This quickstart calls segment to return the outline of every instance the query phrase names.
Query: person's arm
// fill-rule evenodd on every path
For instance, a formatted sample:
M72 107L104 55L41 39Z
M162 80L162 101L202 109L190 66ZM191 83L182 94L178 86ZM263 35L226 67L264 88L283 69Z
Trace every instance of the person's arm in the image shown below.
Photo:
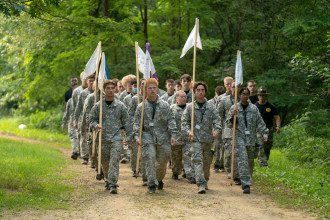
M275 132L278 133L280 132L281 122L280 116L278 115L274 115L275 122L276 126L275 128Z

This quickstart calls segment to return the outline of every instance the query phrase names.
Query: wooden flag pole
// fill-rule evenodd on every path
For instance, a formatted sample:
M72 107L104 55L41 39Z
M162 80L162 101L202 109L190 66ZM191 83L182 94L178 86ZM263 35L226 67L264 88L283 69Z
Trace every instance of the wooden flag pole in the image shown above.
M97 101L98 85L99 70L100 58L99 56L100 52L99 50L98 53L96 65L96 73L95 82L94 99L94 105L95 105ZM95 145L96 139L96 132L97 131L93 130L92 135L92 157L91 157L93 161L93 158L95 158L96 144ZM101 42L98 43L101 44Z
M102 153L101 155L102 138L102 129L99 132L99 137L98 154L98 174L100 177L101 173L101 159ZM98 89L100 89L100 104L99 121L99 125L102 127L103 127L102 122L103 124L102 119L103 108L102 110L103 104L103 88L103 84L102 82L102 87ZM103 76L101 74L101 82L103 80ZM102 58L100 59L103 59L104 55L104 53L102 53Z
M197 30L199 30L199 21L197 17L195 20L195 28L194 48L193 65L193 78L192 85L193 87L195 82L195 78L196 60L196 54ZM191 132L193 138L194 136L194 106L195 96L193 90L192 93L192 99L191 120Z
M140 121L139 134L140 145L139 143L138 148L137 159L136 170L137 174L136 177L138 176L140 167L139 168L140 164L140 160L142 151L141 152L142 148L142 133L144 117L145 101L145 84L143 87L143 92L142 109Z
M231 178L233 182L234 180L234 163L235 153L236 135L236 127L237 115L234 115L233 121L232 136L232 148L231 165ZM238 85L235 85L235 90L234 107L234 111L238 112L237 111L237 99ZM240 52L238 49L237 54ZM235 84L237 83L236 81ZM235 80L237 80L236 78Z

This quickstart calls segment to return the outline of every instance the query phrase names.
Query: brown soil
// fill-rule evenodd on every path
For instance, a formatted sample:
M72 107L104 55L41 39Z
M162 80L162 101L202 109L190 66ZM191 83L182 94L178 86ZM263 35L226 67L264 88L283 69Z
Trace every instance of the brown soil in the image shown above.
M5 219L119 219L315 219L316 217L298 210L280 208L268 196L254 190L252 186L250 195L244 195L239 186L231 185L224 173L211 173L211 177L209 183L209 189L206 194L201 195L197 193L197 186L188 183L185 179L171 180L171 171L169 168L164 181L164 189L152 195L147 194L147 188L142 186L141 178L136 179L131 176L131 172L128 164L121 164L120 169L119 186L117 195L111 195L104 187L104 183L95 179L96 172L86 165L81 165L80 160L72 161L70 158L70 150L63 148L61 150L65 155L67 160L70 160L69 165L64 172L73 172L77 174L77 177L70 181L70 184L75 185L76 189L71 201L69 209L49 210L28 210L17 213L6 212L1 216ZM40 143L40 141L32 141L27 139L10 136L9 138L22 141L26 141L34 143ZM0 137L5 136L0 133Z

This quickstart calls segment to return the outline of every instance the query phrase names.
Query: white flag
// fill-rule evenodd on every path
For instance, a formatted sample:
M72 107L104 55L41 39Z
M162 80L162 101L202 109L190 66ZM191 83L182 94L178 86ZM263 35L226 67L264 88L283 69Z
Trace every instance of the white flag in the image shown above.
M143 78L146 79L150 78L150 75L155 73L156 73L156 71L149 52L147 51L146 50L146 55L140 47L138 47L138 67L140 72L143 73ZM151 71L151 74L150 73Z
M145 70L145 58L146 56L142 49L139 46L138 49L138 67L140 72L144 74Z
M106 75L105 64L105 55L103 51L102 55L100 68L99 72L98 81L98 88L103 90L103 84L105 80L105 77L104 76Z
M96 67L99 63L101 58L101 42L99 42L96 48L86 65L84 70L83 79L84 80L88 77L92 75L96 72Z
M202 45L201 40L199 33L199 31L198 22L197 23L194 27L189 36L186 42L182 51L182 53L180 57L181 58L186 54L188 50L194 46L195 38L195 33L197 30L197 37L196 46L200 49L202 49Z
M240 85L238 84L242 85L243 83L243 73L242 64L241 55L241 51L238 50L237 53L237 58L235 72L235 86Z

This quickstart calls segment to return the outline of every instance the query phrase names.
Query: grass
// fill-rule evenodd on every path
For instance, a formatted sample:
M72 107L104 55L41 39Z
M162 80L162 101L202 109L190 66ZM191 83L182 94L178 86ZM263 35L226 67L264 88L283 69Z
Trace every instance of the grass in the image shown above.
M58 148L41 144L32 144L14 141L2 138L0 138L0 168L0 212L1 214L3 209L15 211L28 208L43 209L66 208L68 205L68 200L71 192L73 192L73 187L68 184L64 184L64 182L68 177L60 173L67 164Z
M69 139L67 135L62 133L58 133L40 129L29 128L23 129L19 129L18 127L20 123L21 125L21 119L17 118L1 118L0 121L0 132L3 132L15 135L21 137L34 139L44 141L61 144L66 144L64 145L70 146L69 143Z
M297 208L311 212L317 213L319 216L328 217L330 216L330 177L320 170L315 169L311 169L288 159L284 153L276 149L272 151L269 163L269 167L265 168L256 167L254 174L255 187L264 193L268 194L278 203L283 207L292 208Z

